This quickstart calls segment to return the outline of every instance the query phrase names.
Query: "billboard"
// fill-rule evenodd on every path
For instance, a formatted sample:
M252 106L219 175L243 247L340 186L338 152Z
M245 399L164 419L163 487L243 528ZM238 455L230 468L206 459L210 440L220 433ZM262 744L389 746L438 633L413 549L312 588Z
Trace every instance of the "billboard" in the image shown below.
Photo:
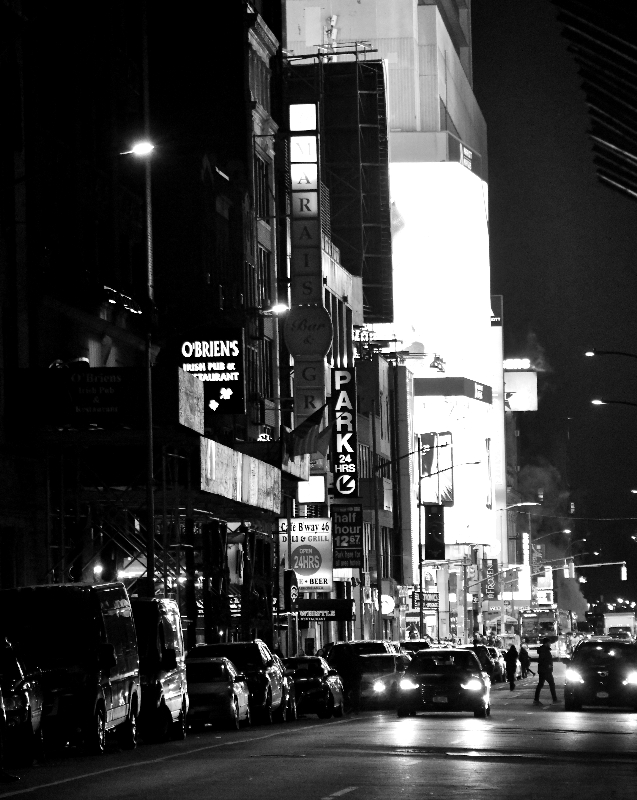
M362 569L363 565L363 509L362 504L341 505L332 504L331 509L333 528L334 554L334 568L355 568Z
M504 374L505 392L505 409L512 411L538 411L537 388L537 373L534 371L510 371L506 370Z
M288 520L282 517L279 521L279 541L280 553L286 564L296 572L299 591L304 592L318 591L322 592L331 591L333 587L332 521L328 518L291 518L290 523L291 527L288 533Z
M332 469L334 476L334 498L354 498L359 496L358 452L357 439L357 398L355 369L332 369L332 382L330 403L334 425L331 451Z
M432 432L420 435L421 473L421 500L423 504L453 506L454 502L453 469L453 448L452 433L446 432Z
M207 331L198 331L196 336L185 338L179 342L178 365L186 372L190 373L204 383L204 398L205 414L245 414L244 340L242 328L219 329L215 327Z

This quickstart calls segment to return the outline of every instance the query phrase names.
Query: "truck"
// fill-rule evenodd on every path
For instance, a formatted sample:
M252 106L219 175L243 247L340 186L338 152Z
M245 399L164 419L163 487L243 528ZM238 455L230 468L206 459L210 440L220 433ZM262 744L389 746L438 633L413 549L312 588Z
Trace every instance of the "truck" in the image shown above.
M608 612L604 614L604 634L621 638L633 640L637 639L637 622L635 612L631 611L619 611L615 612Z

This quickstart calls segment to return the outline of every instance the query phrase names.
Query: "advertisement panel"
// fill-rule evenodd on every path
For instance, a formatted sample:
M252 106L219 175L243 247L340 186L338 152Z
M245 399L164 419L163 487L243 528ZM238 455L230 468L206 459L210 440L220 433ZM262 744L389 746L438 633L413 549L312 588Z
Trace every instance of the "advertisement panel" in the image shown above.
M497 600L500 596L500 590L498 570L498 559L483 559L482 564L483 596L485 600Z
M331 452L332 468L334 475L334 497L339 498L354 498L359 496L358 454L357 437L357 402L355 369L332 369L332 382L330 403L332 418L334 422Z
M280 518L279 523L279 542L280 552L287 566L289 553L289 567L296 572L299 591L303 592L318 591L331 591L333 587L332 521L328 518L291 518L291 530L288 532L287 518Z
M505 392L505 406L507 410L514 411L538 411L537 386L537 373L534 371L512 371L506 370L504 374Z
M432 432L420 435L421 447L421 477L422 504L453 506L454 502L453 467L453 448L452 433L447 432Z
M198 331L197 336L182 339L179 343L179 366L186 372L190 373L204 383L204 401L206 414L245 414L245 404L244 340L242 329L236 328L221 329L211 328L207 331Z
M363 508L361 503L352 505L332 505L331 510L333 529L334 555L334 568L353 568L362 569L363 565Z

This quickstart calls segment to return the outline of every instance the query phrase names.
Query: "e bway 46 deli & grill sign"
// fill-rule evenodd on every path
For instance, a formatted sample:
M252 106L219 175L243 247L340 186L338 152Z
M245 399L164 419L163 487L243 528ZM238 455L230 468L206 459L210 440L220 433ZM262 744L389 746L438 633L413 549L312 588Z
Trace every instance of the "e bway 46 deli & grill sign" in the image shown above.
M279 518L279 539L280 557L284 560L287 568L289 555L289 567L295 571L297 577L299 592L319 591L331 591L333 587L332 524L330 518L292 518L290 522L291 528L289 533L287 519Z

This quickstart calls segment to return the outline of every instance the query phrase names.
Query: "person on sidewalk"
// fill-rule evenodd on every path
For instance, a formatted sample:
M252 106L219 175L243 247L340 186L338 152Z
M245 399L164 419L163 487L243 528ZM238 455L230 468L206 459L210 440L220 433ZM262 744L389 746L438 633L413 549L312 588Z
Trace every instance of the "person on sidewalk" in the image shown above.
M538 650L538 684L536 688L534 700L534 705L541 705L540 700L540 692L545 682L548 684L551 692L553 703L559 702L557 697L553 675L553 658L551 653L549 639L544 637L541 647Z
M511 644L510 648L506 653L504 657L506 668L507 679L510 685L510 691L515 690L515 678L517 670L518 658L518 652L515 645Z
M528 650L526 646L522 643L519 654L519 658L521 666L522 678L526 678L529 672L531 672L530 667L530 658Z

